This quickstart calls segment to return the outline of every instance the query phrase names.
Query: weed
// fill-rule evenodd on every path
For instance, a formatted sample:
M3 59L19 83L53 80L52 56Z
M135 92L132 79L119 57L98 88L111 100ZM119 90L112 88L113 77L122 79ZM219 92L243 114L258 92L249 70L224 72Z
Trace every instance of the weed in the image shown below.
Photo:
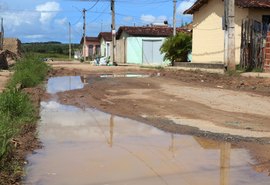
M46 63L42 62L40 58L36 55L26 55L26 56L17 62L14 68L16 72L14 74L12 79L9 84L9 87L16 87L17 84L20 84L22 88L33 87L37 85L43 81L49 69L48 65Z
M19 83L21 88L32 87L37 85L42 82L45 78L49 68L46 63L41 61L38 56L27 55L17 62L13 69L15 71L12 78L7 86L6 90L0 94L0 166L1 172L8 172L16 173L21 172L21 167L16 159L13 159L11 154L14 148L11 142L12 138L16 137L25 124L34 123L36 119L36 115L34 107L27 94L23 93L17 86Z

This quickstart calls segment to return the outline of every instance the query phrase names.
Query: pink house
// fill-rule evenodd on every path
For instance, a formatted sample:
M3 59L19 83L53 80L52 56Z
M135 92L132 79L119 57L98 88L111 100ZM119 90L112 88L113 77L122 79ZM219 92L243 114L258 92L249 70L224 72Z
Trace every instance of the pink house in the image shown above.
M95 58L97 55L100 56L100 42L98 37L86 37L86 45L85 49L84 46L83 49L82 56L85 56L89 58L90 60ZM80 44L83 46L83 40L84 41L82 37Z

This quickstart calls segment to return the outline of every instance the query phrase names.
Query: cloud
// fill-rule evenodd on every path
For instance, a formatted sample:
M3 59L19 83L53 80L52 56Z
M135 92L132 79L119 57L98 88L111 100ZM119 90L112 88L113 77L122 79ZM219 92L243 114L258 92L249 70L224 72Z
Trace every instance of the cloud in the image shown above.
M36 34L38 35L28 35L24 36L24 38L31 39L37 39L44 38L44 35L40 34Z
M140 18L143 23L160 23L165 21L166 19L167 21L167 17L165 16L160 16L156 17L152 15L141 15L141 16Z
M183 0L185 1L181 1L177 9L177 12L181 14L183 14L184 11L188 9L193 5L196 0Z
M56 2L46 2L46 3L36 6L36 11L40 12L40 16L39 20L42 24L46 24L50 22L57 14L58 11L60 11L60 4Z
M68 24L68 19L66 17L61 19L57 19L56 18L55 23L61 26L64 26Z
M122 19L126 22L129 22L133 20L133 17L129 16L125 17Z

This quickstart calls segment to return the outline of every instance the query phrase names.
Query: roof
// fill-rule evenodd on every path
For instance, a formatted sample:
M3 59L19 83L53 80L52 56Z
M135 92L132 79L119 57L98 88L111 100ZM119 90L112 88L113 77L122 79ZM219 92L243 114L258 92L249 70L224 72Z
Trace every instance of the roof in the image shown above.
M167 37L172 35L173 33L173 29L172 27L156 26L146 26L142 27L126 26L121 26L118 30L117 35L117 39L119 39L122 33L125 32L130 35L133 36L141 36L158 37ZM188 32L186 29L178 28L177 27L177 32Z
M112 41L112 33L110 32L100 32L98 36L99 39L102 38L106 41Z
M99 42L99 41L98 37L86 37L86 41L91 42ZM82 36L80 43L81 45L83 42L83 38Z
M268 0L235 0L235 5L242 8L257 8L266 9L270 9L270 1ZM208 3L208 0L197 0L190 8L185 11L184 10L184 14L194 14L194 12L199 10L203 5Z

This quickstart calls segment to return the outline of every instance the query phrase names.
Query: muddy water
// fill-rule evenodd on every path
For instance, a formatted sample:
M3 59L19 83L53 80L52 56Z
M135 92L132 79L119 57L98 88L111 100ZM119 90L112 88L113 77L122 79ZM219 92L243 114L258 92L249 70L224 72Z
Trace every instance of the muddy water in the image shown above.
M39 136L44 146L41 150L37 150L35 154L28 157L29 162L25 184L42 185L154 185L202 185L247 185L245 184L260 185L269 184L270 180L267 174L254 172L251 165L257 163L251 159L247 150L235 148L228 143L220 143L210 140L183 135L177 135L166 133L155 128L136 121L107 114L94 109L82 109L72 106L61 105L56 101L50 101L48 102L41 102L41 120L39 126Z
M53 94L57 93L58 92L62 92L70 90L81 89L85 86L84 85L81 80L82 77L78 76L70 76L66 77L55 77L48 80L47 88L47 92Z

